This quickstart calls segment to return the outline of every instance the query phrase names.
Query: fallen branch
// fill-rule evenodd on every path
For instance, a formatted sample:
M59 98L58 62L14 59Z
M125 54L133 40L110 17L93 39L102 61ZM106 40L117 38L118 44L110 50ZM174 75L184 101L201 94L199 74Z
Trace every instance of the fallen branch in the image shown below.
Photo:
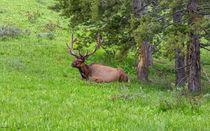
M181 82L186 78L187 78L187 74L186 76L182 78L176 86L177 88Z
M210 80L207 74L204 70L203 68L202 70L208 81L210 84Z

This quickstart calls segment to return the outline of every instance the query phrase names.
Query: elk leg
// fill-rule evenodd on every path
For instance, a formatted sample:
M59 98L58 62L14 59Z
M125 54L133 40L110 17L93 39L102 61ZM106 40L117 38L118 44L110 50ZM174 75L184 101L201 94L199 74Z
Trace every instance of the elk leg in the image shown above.
M98 83L102 83L103 81L103 80L99 78L93 77L92 80Z

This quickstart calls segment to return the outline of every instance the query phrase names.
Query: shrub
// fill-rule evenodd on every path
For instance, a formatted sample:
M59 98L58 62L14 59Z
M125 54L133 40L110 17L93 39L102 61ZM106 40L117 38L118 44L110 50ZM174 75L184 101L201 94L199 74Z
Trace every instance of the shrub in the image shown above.
M8 12L8 10L2 9L0 9L0 13L4 13Z
M18 26L2 25L4 26L0 26L0 36L3 40L9 37L16 38L21 35L30 35L30 31L26 29L22 29Z
M55 5L48 6L48 9L54 10L54 11L58 12L62 9L61 8L59 3L55 3Z
M184 110L185 108L189 108L193 110L199 111L200 104L199 100L202 95L201 95L194 97L193 94L190 93L188 89L187 85L184 87L173 87L173 90L169 90L169 94L173 96L169 99L170 98L162 98L160 99L159 108L160 111L166 111L175 109L179 109Z
M37 0L35 1L41 4L46 4L46 2L42 0Z
M45 24L45 27L47 30L54 31L56 26L58 26L51 21L48 22L50 23Z
M28 17L27 18L31 23L35 23L37 20L41 15L40 11L38 9L37 11L31 12L28 11L26 15L24 15Z
M45 32L43 33L38 33L35 35L39 38L49 38L51 40L55 38L55 36L53 32Z

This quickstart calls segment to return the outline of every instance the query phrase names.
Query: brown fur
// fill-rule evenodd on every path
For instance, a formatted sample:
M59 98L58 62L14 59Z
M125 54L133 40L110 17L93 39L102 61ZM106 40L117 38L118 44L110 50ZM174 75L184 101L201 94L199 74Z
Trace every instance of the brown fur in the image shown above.
M91 76L93 82L94 81L99 83L102 82L110 82L117 81L124 82L128 82L128 77L122 68L114 68L107 66L102 65L94 63L90 64L85 64L83 60L79 59L77 59L72 63L72 67L77 68L79 69L82 79L87 80L89 80Z

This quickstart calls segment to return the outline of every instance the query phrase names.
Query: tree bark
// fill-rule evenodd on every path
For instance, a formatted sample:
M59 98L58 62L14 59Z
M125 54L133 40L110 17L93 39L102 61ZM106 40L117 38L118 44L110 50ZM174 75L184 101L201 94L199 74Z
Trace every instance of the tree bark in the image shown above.
M147 10L147 7L141 10L141 7L142 9L144 5L145 5L143 0L133 0L133 4L132 8L134 14L135 13L135 16L136 17L138 18L145 14ZM137 12L136 14L135 12Z
M185 66L185 55L181 55L181 49L179 48L176 49L177 54L175 60L176 77L176 86L184 86L186 81ZM174 23L181 24L182 22L182 12L178 11L180 12L177 12L178 9L176 9L175 12L176 12L173 17L173 19ZM183 46L184 49L184 43L182 44Z
M177 54L176 57L175 62L176 76L176 86L184 86L186 82L186 78L185 67L185 55L180 55L180 49L177 49L178 56Z
M149 42L144 42L141 44L141 48L137 48L137 49L139 53L139 63L137 67L137 79L141 81L147 80L145 81L149 82L148 76L149 72L148 66L153 66L152 53L151 46ZM139 18L140 17L145 14L146 10L147 12L147 6L146 8L141 10L141 9L144 5L144 1L140 0L132 0L133 4L132 9L135 14L135 17ZM139 11L140 10L142 11ZM137 45L138 47L138 44Z
M149 42L143 42L140 49L139 63L137 69L137 79L141 81L147 80L145 81L149 82L148 76L149 72L148 68L149 66L153 66L153 61L152 57L151 46Z
M200 81L201 71L200 54L200 47L198 33L198 29L195 27L193 31L192 31L190 35L191 35L191 39L192 39L189 45L188 46L188 51L187 49L188 57L187 62L189 67L187 68L189 69L188 74L188 87L190 91L195 92L200 91L201 89L201 79ZM197 20L200 19L200 16L196 13L198 9L198 4L199 0L191 0L189 4L188 5L188 11L190 16L192 16L192 17L189 22L189 26L191 26L192 27Z

